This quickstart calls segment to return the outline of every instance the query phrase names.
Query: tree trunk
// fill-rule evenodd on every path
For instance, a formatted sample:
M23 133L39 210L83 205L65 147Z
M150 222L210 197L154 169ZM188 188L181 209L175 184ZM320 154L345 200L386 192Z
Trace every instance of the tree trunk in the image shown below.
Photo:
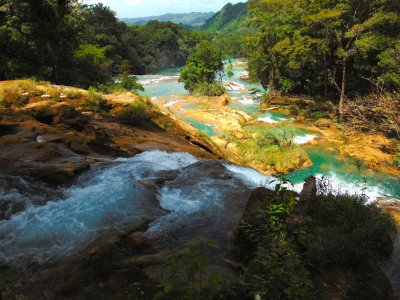
M345 93L346 85L346 63L347 59L345 58L343 58L342 64L343 68L342 77L341 91L339 105L340 120L342 121L343 120L344 108Z
M275 68L271 67L269 73L269 91L270 95L273 95L274 87L274 69Z

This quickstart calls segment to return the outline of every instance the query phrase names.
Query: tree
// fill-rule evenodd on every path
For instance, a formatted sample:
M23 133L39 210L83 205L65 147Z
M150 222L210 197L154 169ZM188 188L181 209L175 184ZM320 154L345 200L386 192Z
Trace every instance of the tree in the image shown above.
M208 41L201 41L189 56L187 60L186 66L182 69L179 81L184 83L185 89L192 93L193 93L205 86L211 89L215 89L216 94L221 94L224 92L220 85L218 85L217 80L221 82L223 71L223 62L222 64L223 57L222 52Z
M326 99L330 97L338 100L338 110L342 116L346 101L358 95L367 95L379 84L392 91L400 88L397 78L398 70L398 43L400 31L400 2L388 0L342 0L338 1L324 0L319 1L293 0L250 0L249 20L258 30L248 41L249 70L251 78L260 80L264 87L268 86L271 90L275 85L279 88L290 87L290 92L303 93L319 98Z
M34 1L22 0L1 0L0 5L0 79L9 79L19 77L26 77L34 75L40 78L49 79L55 82L63 82L69 78L68 68L72 65L73 53L77 46L77 30L80 24L80 21L75 12L75 0L66 0L62 1L52 0L38 0Z

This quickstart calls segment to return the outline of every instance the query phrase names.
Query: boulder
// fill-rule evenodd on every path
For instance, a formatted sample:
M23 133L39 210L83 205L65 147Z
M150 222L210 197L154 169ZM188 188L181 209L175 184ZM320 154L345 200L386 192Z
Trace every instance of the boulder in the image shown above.
M271 205L273 203L273 199L275 194L275 192L265 188L261 187L254 190L253 190L247 202L245 210L242 216L241 220L247 223L254 224L257 222L254 218L254 213L256 210L265 208L267 205Z
M261 225L261 221L255 218L255 212L259 209L263 209L268 205L272 204L274 200L275 192L261 187L253 190L247 202L246 207L243 214L241 218L241 222L248 224L255 225ZM237 253L238 256L246 261L246 260L252 256L256 249L256 246L253 241L251 241L242 227L238 226L232 234L232 250Z
M302 190L300 193L300 201L306 201L311 199L315 197L317 193L317 181L316 177L312 176L310 176L305 179L305 182Z

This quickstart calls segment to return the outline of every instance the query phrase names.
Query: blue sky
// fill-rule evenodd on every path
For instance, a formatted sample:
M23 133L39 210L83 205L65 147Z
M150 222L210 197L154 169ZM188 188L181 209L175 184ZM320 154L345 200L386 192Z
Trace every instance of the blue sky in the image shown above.
M117 12L117 16L120 18L129 17L138 17L153 16L168 13L203 12L218 11L228 2L232 3L245 2L247 0L83 0L84 3L91 4L100 2Z

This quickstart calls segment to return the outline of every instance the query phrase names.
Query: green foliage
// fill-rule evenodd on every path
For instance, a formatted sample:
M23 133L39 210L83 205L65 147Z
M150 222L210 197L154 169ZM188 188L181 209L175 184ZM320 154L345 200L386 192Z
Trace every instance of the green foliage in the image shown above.
M0 19L0 80L20 78L35 76L41 79L49 80L55 83L80 86L85 88L109 83L114 76L125 73L132 74L143 74L174 66L184 65L190 50L201 40L206 38L206 34L193 30L189 30L172 23L160 23L154 20L143 26L128 26L117 19L114 12L102 4L88 5L83 5L74 0L59 1L53 0L39 0L34 2L26 0L8 2L1 6Z
M197 89L200 92L205 92L213 94L220 92L219 86L215 84L217 78L222 76L223 69L223 65L222 61L223 57L221 51L209 42L204 40L203 42L199 43L190 55L187 60L186 66L181 71L179 81L184 83L185 88L192 93ZM210 84L211 92L208 92L207 84Z
M274 195L264 200L265 206L255 211L240 224L238 235L239 247L245 263L244 270L239 277L234 279L225 292L228 298L240 295L240 299L251 299L258 293L262 299L318 299L327 297L325 292L331 293L336 290L352 299L380 298L376 288L380 283L378 266L374 265L376 261L389 257L393 248L393 240L396 230L393 220L374 205L366 204L363 196L341 194L334 190L326 180L321 180L318 185L319 195L305 201L296 202L294 193L287 189L287 184L278 185ZM345 277L346 285L341 284Z
M232 290L237 293L239 289L243 299L251 299L253 295L258 294L263 299L310 299L313 294L313 286L310 275L299 251L298 245L288 226L288 221L295 204L295 194L287 189L288 183L277 185L273 199L264 199L268 203L263 207L254 211L252 217L247 222L242 221L239 227L239 236L242 244L246 246L243 250L245 257L246 267L240 278L233 282L233 286ZM300 227L297 231L299 233L298 237L306 235L305 228Z
M42 91L38 90L36 82L32 79L23 79L25 80L20 80L9 83L4 83L0 88L0 105L7 107L21 107L27 104L30 98L42 95L43 93Z
M94 65L101 64L105 59L105 49L99 47L95 45L87 44L89 45L81 45L79 49L75 53L75 57L79 60L85 61L89 63L90 64L96 64Z
M224 148L228 148L226 147L231 143L235 142L236 138L235 132L227 130L224 130L221 135L221 139L225 140L226 141L226 145L225 143Z
M378 66L381 70L380 76L378 78L378 82L384 86L386 86L392 89L399 89L400 85L400 37L393 43L393 47L388 48L377 56L379 60Z
M8 266L3 264L0 264L0 298L2 298L2 294L7 291L10 285L11 284L16 280L17 276L15 272Z
M118 117L122 123L129 125L140 125L144 120L148 119L146 112L147 105L143 102L139 101L140 102L135 102L123 108L123 109L118 115Z
M313 207L307 206L305 213L311 217L310 224L312 232L309 238L306 256L312 265L316 266L321 270L326 270L333 266L346 267L362 268L366 261L371 257L382 259L389 257L392 250L392 236L395 231L395 226L391 218L374 205L367 205L362 197L356 197L348 195L335 195L332 194L318 197L313 203Z
M258 31L251 35L247 41L250 77L260 80L264 87L297 93L303 93L321 98L349 98L370 93L375 87L367 81L377 82L390 91L399 90L399 31L400 17L398 13L400 5L389 0L359 1L357 3L351 0L337 1L299 1L291 0L283 1L269 0L261 1L251 0L249 6L249 24Z
M122 79L121 80L121 86L126 90L130 92L143 91L145 91L144 90L143 86L139 83L138 82L136 77L134 76L132 76L124 75Z
M69 76L68 72L74 64L74 59L73 54L79 44L78 39L77 28L79 28L81 21L74 12L74 0L59 1L53 0L39 0L34 2L26 0L20 1L2 1L0 15L0 47L2 50L0 54L0 80L36 76L43 79L48 79L54 82L62 80L66 80Z
M138 74L150 73L162 69L177 66L184 65L189 53L190 49L194 47L205 36L196 31L191 31L169 22L165 23L161 23L157 21L150 21L144 26L132 26L128 28L129 39L127 39L128 47L135 49L136 57L129 60L132 67L131 73Z
M224 87L221 83L215 82L213 83L198 83L193 86L192 94L196 96L219 96L225 93L225 89Z
M400 144L398 144L397 149L397 151L395 155L394 163L396 167L400 168Z
M244 21L247 14L247 3L240 3L234 4L228 3L217 13L209 19L206 22L202 27L202 29L206 30L213 33L219 32L228 33L234 31L239 31L241 27L245 27Z
M161 282L162 291L157 294L155 298L158 299L170 299L178 297L180 299L210 299L211 297L212 289L215 289L220 283L220 278L217 272L207 272L207 268L211 262L211 257L208 251L219 249L219 246L213 241L202 238L198 238L191 241L191 245L187 248L180 252L172 255L166 258L167 267L169 272L168 276Z
M95 112L100 112L104 111L108 109L108 106L106 101L103 96L103 94L99 92L95 89L91 87L88 91L87 106L88 109Z
M291 141L286 134L286 129L279 130L280 133L275 133L273 128L264 135L263 131L260 133L258 129L257 132L245 132L244 136L236 143L245 162L249 164L261 165L267 170L281 173L285 173L291 170L297 169L305 164L308 159L307 154L301 148L289 141ZM279 140L283 146L284 145L288 147L279 147Z
M83 97L83 93L81 91L72 89L63 89L62 92L68 99L79 99Z
M144 89L142 85L138 82L136 77L134 76L128 76L126 73L121 79L116 82L115 81L111 81L107 83L99 85L97 89L104 93L110 94L114 93L118 93L129 92L137 93L140 91L144 91Z
M259 147L265 147L273 145L277 145L281 148L289 148L293 145L293 141L295 134L295 129L293 125L288 124L286 125L282 125L277 127L269 128L264 130L259 133L256 141Z

